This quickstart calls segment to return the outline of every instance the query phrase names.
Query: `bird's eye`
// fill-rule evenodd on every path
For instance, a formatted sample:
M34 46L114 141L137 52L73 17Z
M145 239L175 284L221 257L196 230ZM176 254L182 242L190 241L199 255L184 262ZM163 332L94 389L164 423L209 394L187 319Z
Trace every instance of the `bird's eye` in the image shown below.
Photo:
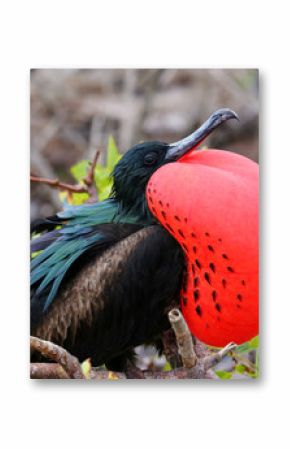
M158 157L156 153L150 153L146 155L144 159L144 163L146 166L150 166L154 165L157 161Z

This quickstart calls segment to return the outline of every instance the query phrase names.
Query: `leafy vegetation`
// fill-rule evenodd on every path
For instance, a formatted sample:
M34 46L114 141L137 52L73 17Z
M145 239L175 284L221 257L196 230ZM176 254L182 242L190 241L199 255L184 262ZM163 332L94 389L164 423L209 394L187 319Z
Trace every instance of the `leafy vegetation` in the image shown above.
M219 378L224 379L230 379L234 377L240 377L240 376L253 378L257 378L259 375L259 335L246 342L240 345L235 349L235 353L232 357L234 364L230 371L222 370L217 370L215 371Z
M94 172L94 179L99 201L102 201L109 197L112 186L112 180L110 176L115 166L121 157L114 139L111 135L108 140L107 151L107 158L106 165L104 166L97 162ZM70 168L71 173L76 182L82 184L84 179L86 176L91 162L88 160L82 160ZM60 198L62 202L74 205L79 205L84 203L89 199L89 195L86 193L69 193L66 191L60 192Z

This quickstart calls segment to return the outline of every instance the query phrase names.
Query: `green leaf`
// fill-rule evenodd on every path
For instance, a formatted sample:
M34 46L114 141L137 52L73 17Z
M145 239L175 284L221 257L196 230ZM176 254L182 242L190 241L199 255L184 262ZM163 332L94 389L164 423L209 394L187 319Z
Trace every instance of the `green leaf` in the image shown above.
M236 352L240 353L245 353L251 351L249 350L257 349L259 346L259 336L257 336L246 342L244 343L238 346L237 345Z
M112 183L109 183L111 184L107 184L104 188L103 187L99 194L99 200L102 201L108 198L111 192L112 187Z
M79 182L83 180L86 177L88 168L90 162L87 160L82 160L70 168L70 171L76 181Z
M232 373L224 371L215 371L216 374L219 378L224 380L225 379L231 379L232 377Z
M110 172L107 167L103 167L99 164L98 163L95 169L95 183L99 198L100 202L101 201L105 199L109 196L111 189L112 185L112 181L110 178Z
M76 193L78 192L69 193L66 191L62 191L59 193L59 197L62 202L63 203L67 203L71 205L81 205L85 203L89 198L89 195L86 193Z
M82 372L84 375L86 379L90 379L91 369L92 367L90 359L86 359L83 363L82 361L81 368Z
M113 181L112 183L111 174L115 166L121 158L121 154L119 153L115 142L112 136L110 136L108 141L107 152L107 164L105 167L100 164L96 164L94 175L95 183L99 198L100 202L108 198L111 192Z
M172 369L172 367L169 361L166 361L166 363L163 369L163 371L171 371Z
M109 170L111 172L121 157L121 155L118 151L114 138L111 135L108 140L107 153L107 164L106 166Z
M237 345L236 352L240 353L244 353L249 351L250 349L250 344L251 343L247 342L242 344L238 346Z
M259 336L255 336L257 337L252 338L249 343L250 343L251 350L252 349L257 349L259 346Z
M240 365L236 365L235 370L237 373L242 374L244 373L246 369L244 365L238 364Z
M72 198L70 202L73 205L79 205L83 204L89 199L89 195L86 193L72 193Z
M98 163L95 169L95 181L97 186L98 184L101 188L102 187L106 186L109 181L110 183L110 177L111 171L106 167L104 167L99 164Z

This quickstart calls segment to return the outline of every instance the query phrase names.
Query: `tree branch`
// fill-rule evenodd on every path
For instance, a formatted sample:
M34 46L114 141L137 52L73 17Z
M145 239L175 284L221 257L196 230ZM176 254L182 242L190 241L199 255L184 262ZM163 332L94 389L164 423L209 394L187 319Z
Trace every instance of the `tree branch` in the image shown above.
M200 347L197 353L199 342L195 343L182 314L179 309L172 309L168 315L173 330L175 334L179 353L182 359L183 367L179 367L170 371L143 371L141 376L132 377L130 374L109 371L91 367L84 372L83 366L78 359L63 348L49 341L42 340L35 337L30 337L30 345L32 350L40 352L45 357L55 363L31 363L30 372L31 379L78 379L107 380L115 380L131 378L156 379L170 380L175 379L194 379L217 378L211 370L211 368L222 360L222 358L235 349L236 345L231 343L217 353L209 355L200 354Z
M30 337L30 346L32 350L36 350L44 356L59 364L65 371L69 378L76 379L84 379L85 377L82 371L81 366L77 358L72 355L67 351L63 348L49 341L42 340L36 337Z
M70 377L61 365L57 363L31 363L30 366L30 378L33 379L70 379Z
M76 193L88 193L88 189L87 186L79 184L77 185L73 185L61 182L57 179L49 179L31 175L30 177L30 181L32 182L36 182L44 184L54 188L57 188L61 190L65 190L69 192Z
M50 179L37 176L34 174L30 174L30 181L39 183L47 185L54 188L72 193L87 193L90 197L90 199L97 197L97 193L94 180L94 175L95 169L98 159L100 155L100 151L96 150L93 160L89 166L86 175L80 183L74 185L62 182L57 179Z
M97 149L95 153L94 157L88 169L86 177L83 180L84 183L89 187L93 185L94 183L94 173L96 165L100 155L100 151Z

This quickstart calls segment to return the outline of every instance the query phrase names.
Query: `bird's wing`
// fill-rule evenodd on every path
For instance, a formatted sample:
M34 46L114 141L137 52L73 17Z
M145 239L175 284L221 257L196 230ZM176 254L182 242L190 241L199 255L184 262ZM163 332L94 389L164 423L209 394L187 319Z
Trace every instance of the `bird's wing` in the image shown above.
M60 230L53 231L46 233L38 239L37 246L33 245L34 251L39 250L44 246L45 248L31 263L31 324L35 325L48 310L55 299L59 290L65 284L69 283L72 277L79 271L103 252L110 247L143 227L142 225L109 223L105 224L96 225L86 228L86 232L68 234L62 234ZM46 258L41 258L43 254Z
M116 356L128 349L149 340L168 327L167 309L178 298L183 268L183 258L181 250L173 238L159 225L143 228L121 240L99 255L95 256L88 264L77 272L61 289L47 311L32 330L33 335L61 344L82 360L90 356L94 364L99 365Z
M50 230L31 240L31 248L33 256L31 263L31 289L33 297L46 298L42 305L45 311L54 299L61 285L65 278L77 261L89 252L104 249L125 235L115 237L111 232L107 233L108 228L103 228L100 225L111 223L124 223L128 224L128 228L121 228L127 235L136 230L135 224L142 225L136 216L128 214L124 215L120 210L119 203L112 199L110 199L99 203L87 204L80 206L71 206L59 213L54 217L40 221L35 225L33 231L37 233L43 231ZM130 224L132 224L132 231L130 231Z

